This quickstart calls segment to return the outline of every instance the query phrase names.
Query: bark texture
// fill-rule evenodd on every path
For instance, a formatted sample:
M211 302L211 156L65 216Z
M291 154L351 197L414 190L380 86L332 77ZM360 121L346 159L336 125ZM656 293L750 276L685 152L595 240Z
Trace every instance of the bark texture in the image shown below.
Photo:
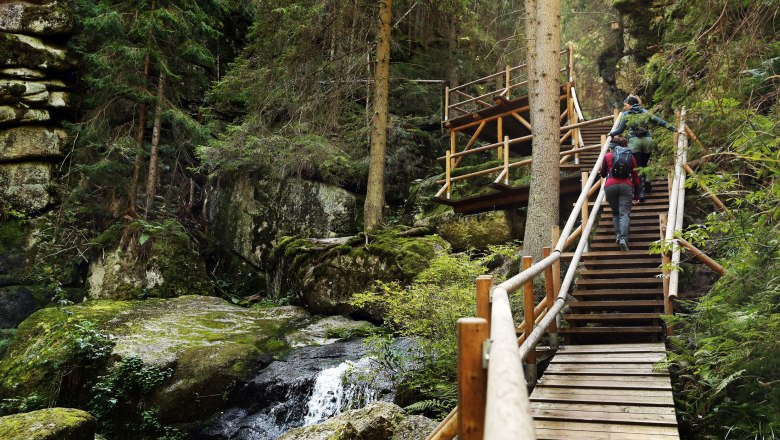
M371 125L369 171L366 197L364 207L364 230L369 231L380 225L383 219L383 210L385 202L384 188L388 111L388 98L390 47L392 12L392 0L379 0L379 23L377 35L377 48L374 89L374 100L373 113Z
M162 103L164 98L165 76L163 72L160 72L158 84L158 93L157 102L155 108L155 112L150 154L148 175L146 191L146 201L145 210L146 216L153 208L153 204L156 191L157 180L157 167L159 150L161 123Z
M532 176L530 186L528 212L524 241L524 254L532 256L536 262L542 258L542 248L550 245L550 227L558 223L559 209L560 175L559 157L560 145L559 139L560 133L559 108L560 88L559 71L561 64L559 52L561 45L561 31L560 0L550 0L536 4L536 78L531 105L533 128Z

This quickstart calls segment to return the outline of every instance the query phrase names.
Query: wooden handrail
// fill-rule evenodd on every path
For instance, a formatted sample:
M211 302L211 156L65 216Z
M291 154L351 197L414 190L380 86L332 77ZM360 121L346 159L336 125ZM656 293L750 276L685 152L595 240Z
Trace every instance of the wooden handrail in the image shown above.
M677 135L677 145L674 178L670 195L670 202L665 237L666 241L670 243L676 232L682 230L682 218L684 202L684 192L685 172L682 165L686 162L687 140L687 134L685 130L685 121L686 111L683 107L680 113L680 120ZM669 288L664 301L672 302L676 299L679 280L679 271L673 270L669 275ZM679 264L679 247L674 242L671 263L674 268Z
M606 116L569 125L560 127L561 132L572 129L601 123L612 119L612 116ZM503 146L503 142L498 142L490 144L484 146L452 154L452 158L456 158L462 156L490 150ZM527 141L533 139L533 135L528 135L512 139L509 140L510 145ZM446 156L441 156L436 159L439 160L444 160ZM481 124L485 122L484 120L478 123ZM579 149L580 152L585 150Z

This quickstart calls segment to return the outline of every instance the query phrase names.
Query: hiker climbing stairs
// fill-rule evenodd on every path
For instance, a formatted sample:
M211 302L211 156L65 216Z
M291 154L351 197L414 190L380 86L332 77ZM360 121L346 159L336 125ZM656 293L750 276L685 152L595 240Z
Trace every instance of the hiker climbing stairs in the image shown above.
M645 201L631 208L630 251L621 251L616 243L612 222L612 210L605 205L590 245L590 251L582 254L580 276L571 295L576 299L568 305L568 312L563 315L568 326L560 329L568 343L609 342L647 342L660 340L663 336L661 318L663 311L663 281L661 277L661 256L648 254L649 246L660 238L659 216L668 211L668 194L666 182L658 180L652 182L655 191L648 193Z

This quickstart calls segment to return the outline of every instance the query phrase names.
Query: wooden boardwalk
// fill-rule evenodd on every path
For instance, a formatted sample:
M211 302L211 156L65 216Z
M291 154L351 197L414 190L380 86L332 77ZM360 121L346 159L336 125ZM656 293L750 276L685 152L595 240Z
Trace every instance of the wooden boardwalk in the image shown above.
M666 357L664 343L574 345L561 347L546 370L530 397L537 439L628 439L632 440L671 439L679 438L669 375L667 370L654 370L654 365Z

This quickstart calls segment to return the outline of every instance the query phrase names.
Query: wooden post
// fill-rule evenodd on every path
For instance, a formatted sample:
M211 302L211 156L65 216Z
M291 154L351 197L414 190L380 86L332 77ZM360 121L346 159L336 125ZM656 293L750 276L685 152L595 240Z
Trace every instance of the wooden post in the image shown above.
M534 317L534 294L533 277L524 286L524 304L525 332L526 338L530 335L533 330L535 320ZM526 379L529 384L535 384L537 377L537 369L535 348L533 346L526 359ZM522 267L525 271L533 265L533 258L529 256L522 256Z
M505 185L509 185L509 137L505 135L504 140L504 149L503 153L504 165L504 181Z
M457 139L456 137L457 133L455 131L451 131L450 136L450 151L452 155L456 154L457 150L456 149L456 143ZM454 161L456 160L452 158L452 164L450 165L454 168L456 165Z
M505 96L508 100L510 97L510 66L506 64L505 79Z
M583 203L581 215L582 217L582 223L583 227L587 223L588 219L589 212L587 200L586 199L586 203ZM584 190L589 178L589 173L584 170L581 174L581 183L583 190Z
M618 118L620 113L618 108L614 108L613 113L614 111L613 117L613 121L616 121Z
M664 306L664 314L669 315L673 314L673 306L669 297L669 264L672 262L668 252L662 252L662 265L663 269L662 271ZM665 231L668 218L668 214L659 214L660 232L661 241L665 239Z
M462 440L483 440L487 387L487 371L483 368L482 353L482 344L487 338L487 321L482 318L462 318L457 321L458 336L458 438Z
M446 86L445 89L445 99L444 116L444 120L448 122L449 112L449 100L450 90L448 86Z
M499 143L503 142L503 119L504 118L501 117L497 118L497 142ZM501 159L503 156L503 147L499 145L498 150L498 159Z
M551 265L546 267L544 272L546 293L546 307L548 311L552 308L556 297L555 292L553 274L553 266ZM558 338L557 325L556 321L553 321L548 328L549 336L549 341L551 349L556 349L558 346ZM543 256L545 259L551 255L551 247L545 247L543 250Z
M446 168L445 172L446 176L445 178L446 182L446 198L450 200L451 194L451 187L452 183L451 178L451 152L447 150L446 157Z
M477 298L477 317L485 319L488 325L488 331L487 336L489 339L490 333L491 305L490 291L493 286L493 277L489 275L482 275L476 278Z

